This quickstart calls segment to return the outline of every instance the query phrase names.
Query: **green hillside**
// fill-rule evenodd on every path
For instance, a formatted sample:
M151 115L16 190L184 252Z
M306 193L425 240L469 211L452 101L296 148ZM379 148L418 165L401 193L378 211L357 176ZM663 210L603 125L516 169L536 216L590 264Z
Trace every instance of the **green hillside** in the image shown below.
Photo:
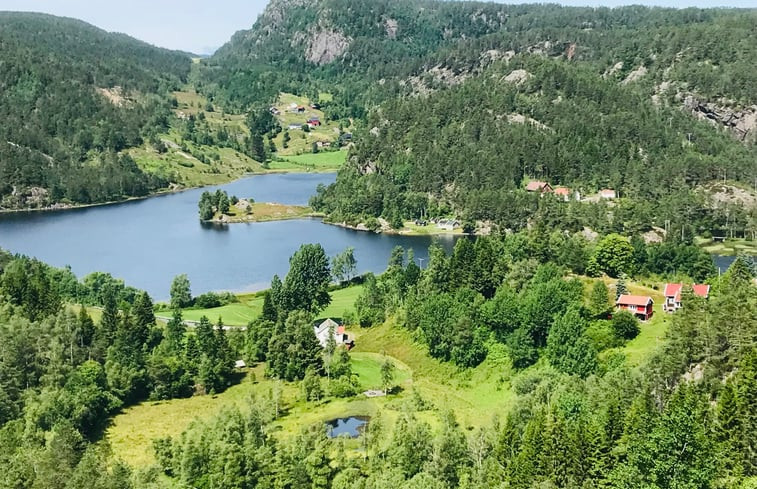
M724 175L747 184L757 178L757 146L743 145L705 122L698 122L677 108L655 105L645 95L642 87L620 84L604 78L585 65L530 56L518 56L508 63L499 63L456 86L421 97L393 99L370 114L336 183L313 200L316 209L331 213L334 221L353 221L376 215L391 221L451 215L464 220L492 221L504 228L520 229L535 217L543 217L546 225L578 230L584 226L604 230L618 229L629 234L657 227L684 227L687 236L725 227L728 217L696 189ZM545 180L553 186L569 186L568 203L523 191L528 180ZM738 232L748 232L754 224L755 209L742 205L735 213ZM607 206L590 198L603 188L615 189L621 198L610 213ZM578 190L584 202L574 200Z
M0 208L41 207L60 202L87 204L144 195L166 185L166 180L143 172L132 159L118 152L137 145L168 126L171 115L168 93L186 80L191 61L186 54L159 49L121 34L111 34L79 21L38 14L2 13L0 15L0 117L4 121L0 130Z

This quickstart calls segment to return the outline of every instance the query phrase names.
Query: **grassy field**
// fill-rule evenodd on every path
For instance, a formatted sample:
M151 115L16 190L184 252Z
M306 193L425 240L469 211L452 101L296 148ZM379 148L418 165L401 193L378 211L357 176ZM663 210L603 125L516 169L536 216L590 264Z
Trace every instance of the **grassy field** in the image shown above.
M275 221L293 219L299 219L309 217L318 217L323 215L314 212L310 207L275 203L254 202L249 207L249 211L240 209L242 207L231 206L228 212L223 216L219 212L214 216L214 220L231 223L262 222Z
M220 316L223 320L224 324L232 326L244 326L261 314L263 303L263 294L244 294L238 296L239 302L216 308L202 309L186 309L182 311L184 320L199 321L202 316L206 316L213 322L217 321ZM319 316L324 318L329 317L342 317L345 311L352 308L356 299L362 290L362 286L354 286L331 292L332 302ZM161 311L156 314L161 317L170 318L170 311Z
M196 144L190 141L183 141L177 128L159 136L165 147L165 152L159 152L149 144L128 150L128 154L134 159L140 168L177 183L184 188L225 183L251 173L282 172L320 172L335 171L345 162L346 151L336 151L312 153L313 142L331 143L337 141L339 134L338 125L326 122L322 111L308 108L304 114L294 114L288 109L291 103L308 106L306 99L283 93L277 105L281 111L279 122L285 130L290 123L304 123L309 117L318 116L324 124L306 133L301 130L291 131L289 148L283 148L283 130L275 140L277 148L276 161L270 162L269 168L265 168L258 162L244 154L230 148L221 148ZM192 90L173 92L178 104L174 111L178 117L197 116L201 111L212 128L223 128L230 134L242 139L250 134L243 114L228 114L215 107L202 95Z
M291 94L282 93L274 106L281 112L277 117L283 130L274 140L277 147L279 156L288 156L312 153L312 146L313 142L334 143L339 139L339 127L338 123L327 121L323 111L311 108L309 99ZM322 125L311 129L308 133L300 129L288 130L290 124L305 124L310 117L318 117ZM305 113L294 113L291 108L292 104L305 107ZM290 140L287 148L283 148L283 140L285 131L289 132ZM348 133L351 129L347 127L343 130ZM322 99L327 100L327 96Z
M744 253L750 255L757 255L757 241L750 241L738 238L736 239L727 239L721 242L716 242L711 239L697 238L694 242L710 254L714 254L728 256L734 256L740 253Z
M259 365L249 370L239 383L221 394L153 403L147 402L131 407L115 417L106 434L116 454L133 466L144 466L153 462L151 439L179 435L193 419L211 417L227 406L236 405L243 408L252 396L269 395L273 388L280 389L286 414L275 423L274 432L278 437L290 437L306 425L323 422L336 418L356 415L373 416L379 411L389 427L411 401L418 396L431 406L430 410L417 413L420 419L438 427L438 413L442 410L453 410L462 427L469 430L490 423L495 416L502 419L516 398L511 383L518 374L511 369L503 346L493 346L486 360L475 369L461 370L448 363L443 363L429 356L425 347L414 341L412 334L395 323L393 317L384 324L370 328L353 328L347 331L355 337L356 346L351 352L352 366L362 389L375 389L381 386L380 366L388 359L396 366L395 384L399 387L396 394L386 397L368 398L361 395L347 399L329 398L319 402L303 402L297 384L264 379L264 367ZM641 325L641 334L623 348L614 350L625 354L630 365L637 365L658 346L670 319L661 309L660 291L641 284L630 284L631 292L651 295L657 302L654 320ZM222 314L226 324L242 324L262 308L262 296L248 294L239 303L215 309L184 311L185 318L197 319L203 314L213 319ZM332 293L334 301L321 316L341 316L344 310L352 307L361 287L352 287ZM581 278L588 286L593 279Z
M269 163L269 169L279 171L296 171L319 172L332 172L338 170L345 163L347 152L345 149L339 151L330 151L315 153L306 153L299 155L286 156Z

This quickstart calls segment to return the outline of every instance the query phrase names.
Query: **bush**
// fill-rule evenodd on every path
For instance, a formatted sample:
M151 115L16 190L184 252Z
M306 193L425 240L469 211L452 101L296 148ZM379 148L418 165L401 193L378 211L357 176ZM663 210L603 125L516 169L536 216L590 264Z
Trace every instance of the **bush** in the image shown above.
M626 340L630 340L638 336L640 329L638 321L634 315L627 311L618 311L613 317L611 323L611 328L616 339L624 341Z
M195 306L202 309L219 307L222 305L220 297L215 292L209 292L196 297L194 302Z
M610 321L595 321L589 326L585 332L585 335L589 338L595 349L599 352L618 346L618 341L611 326Z
M380 224L377 218L370 216L372 217L368 217L365 221L364 224L370 231L374 231L374 232L380 229Z
M339 398L343 398L355 396L359 391L359 387L354 376L349 376L345 375L331 381L329 385L329 395Z
M194 306L203 309L220 307L238 301L237 297L231 292L222 292L218 293L214 292L208 292L196 297L194 300Z

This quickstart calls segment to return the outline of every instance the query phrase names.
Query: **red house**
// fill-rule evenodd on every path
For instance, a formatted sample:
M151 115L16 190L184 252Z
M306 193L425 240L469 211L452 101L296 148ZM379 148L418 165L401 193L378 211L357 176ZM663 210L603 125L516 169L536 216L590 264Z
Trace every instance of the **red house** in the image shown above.
M663 310L670 312L674 312L682 307L681 298L681 294L683 287L682 283L674 284L676 283L667 283L664 290L665 302L663 305ZM693 293L698 296L702 297L706 299L709 296L710 286L705 284L692 284Z
M552 188L548 183L540 181L530 181L526 187L526 191L531 192L550 193L552 192Z
M569 187L559 186L554 188L554 195L559 196L557 197L562 197L564 201L569 201L570 199L570 195L571 191Z
M616 300L616 308L620 310L627 310L632 313L640 319L645 321L650 319L653 314L653 306L654 302L652 298L648 296L622 295Z

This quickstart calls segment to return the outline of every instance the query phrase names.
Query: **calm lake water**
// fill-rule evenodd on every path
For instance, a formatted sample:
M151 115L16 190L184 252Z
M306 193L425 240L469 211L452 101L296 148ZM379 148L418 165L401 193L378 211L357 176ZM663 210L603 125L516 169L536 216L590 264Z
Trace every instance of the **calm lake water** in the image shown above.
M254 291L266 288L274 274L285 275L288 269L288 258L304 243L320 243L328 255L333 256L349 246L354 246L359 272L383 272L392 248L398 245L414 249L417 258L426 258L431 237L393 236L348 230L312 219L216 226L201 224L198 218L198 200L203 191L221 188L238 197L253 197L256 201L305 205L319 184L329 184L335 180L335 174L272 174L249 177L226 185L196 189L113 205L56 212L37 212L0 215L0 248L38 258L57 267L69 265L79 278L94 271L108 272L135 287L146 290L157 300L168 299L171 279L182 272L189 276L194 294L213 290ZM451 249L454 241L448 238L441 242Z

